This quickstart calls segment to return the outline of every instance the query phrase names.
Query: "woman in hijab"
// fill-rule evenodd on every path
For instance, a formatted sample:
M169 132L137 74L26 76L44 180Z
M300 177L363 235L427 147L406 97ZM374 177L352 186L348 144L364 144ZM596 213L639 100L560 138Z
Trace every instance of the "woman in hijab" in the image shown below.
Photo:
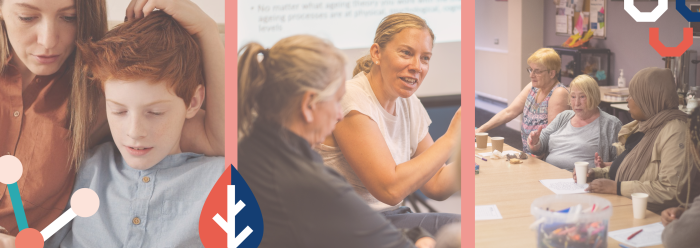
M665 227L662 236L663 245L668 248L683 247L693 247L700 243L700 236L696 235L700 230L700 204L693 204L693 206L687 206L668 208L661 213L661 222ZM700 141L700 108L696 108L690 116L690 127L689 138L691 145L687 146L690 150L689 155L696 161L700 161L700 146L697 145ZM698 169L697 163L691 169ZM694 199L700 202L700 195Z
M688 115L678 109L678 99L673 75L669 69L653 68L645 68L636 74L632 79L630 85L630 96L628 100L629 111L634 121L622 127L618 137L619 142L614 144L618 149L618 155L609 167L590 169L586 178L590 182L589 191L595 193L617 194L630 198L632 193L648 193L648 209L654 212L659 213L666 208L678 205L677 197L687 179L687 163L691 162L687 156Z

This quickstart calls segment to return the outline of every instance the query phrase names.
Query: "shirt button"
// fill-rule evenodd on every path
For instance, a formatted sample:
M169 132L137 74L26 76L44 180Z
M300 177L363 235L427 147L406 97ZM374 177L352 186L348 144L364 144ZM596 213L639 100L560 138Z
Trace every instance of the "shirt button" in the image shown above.
M20 115L19 111L15 111L13 115L15 116L13 117L18 117Z
M135 216L132 220L132 223L135 225L139 225L141 222L140 218L136 217Z
M146 183L150 182L150 177L146 176L142 178L142 180L145 184Z

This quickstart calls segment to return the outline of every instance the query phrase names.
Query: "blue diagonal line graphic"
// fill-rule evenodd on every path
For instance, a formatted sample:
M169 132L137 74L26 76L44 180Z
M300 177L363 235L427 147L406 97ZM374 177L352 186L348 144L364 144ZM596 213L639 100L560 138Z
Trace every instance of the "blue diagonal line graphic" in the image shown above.
M21 231L29 227L26 218L26 217L17 183L7 185L16 219L19 231Z

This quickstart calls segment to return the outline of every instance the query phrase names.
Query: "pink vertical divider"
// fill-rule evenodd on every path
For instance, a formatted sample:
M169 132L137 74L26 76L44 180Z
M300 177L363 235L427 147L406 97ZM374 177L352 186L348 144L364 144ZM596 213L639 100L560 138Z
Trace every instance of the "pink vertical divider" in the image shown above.
M225 120L226 125L225 136L225 161L227 165L233 164L236 169L238 168L237 159L237 85L237 0L227 0L225 4L226 15L225 20L225 44L226 56L225 65L226 71L225 80L226 84L225 89L226 96L225 101L225 111L226 115Z
M461 200L462 220L462 247L475 247L475 220L473 215L475 207L475 175L472 171L472 161L468 155L474 152L474 147L470 142L474 136L475 116L475 102L474 98L475 92L475 0L462 1L461 50L461 100L463 109L462 112L462 144L461 148L462 158L461 164L462 168Z

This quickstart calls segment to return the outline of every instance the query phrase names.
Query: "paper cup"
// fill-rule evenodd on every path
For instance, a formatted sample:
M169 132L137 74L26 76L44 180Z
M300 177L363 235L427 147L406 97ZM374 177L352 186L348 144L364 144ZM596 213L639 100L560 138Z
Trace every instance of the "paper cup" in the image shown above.
M644 193L633 193L631 195L633 203L633 210L634 218L637 219L645 219L645 217L647 206L648 194Z
M493 150L503 151L504 139L503 137L492 137L491 140Z
M487 148L488 134L489 133L478 133L476 134L477 148L482 149L483 149Z
M587 183L586 178L588 170L588 167L589 163L587 162L574 162L577 179L576 177L578 186L579 185L583 185Z

